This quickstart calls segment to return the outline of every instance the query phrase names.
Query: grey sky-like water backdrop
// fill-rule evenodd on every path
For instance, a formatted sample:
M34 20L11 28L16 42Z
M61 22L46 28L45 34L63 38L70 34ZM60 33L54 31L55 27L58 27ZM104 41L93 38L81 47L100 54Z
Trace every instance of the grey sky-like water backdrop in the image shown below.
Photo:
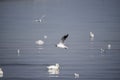
M81 76L77 79L84 80L120 80L120 35L119 37L120 31L120 0L0 0L0 66L4 73L3 77L0 79L11 80L50 80L74 80L74 73L79 73ZM65 43L69 48L68 50L56 48L55 44L59 42L60 38L68 32L69 36ZM57 75L52 75L48 73L46 66L57 63L61 64L60 65L60 73ZM91 32L91 30L95 35L94 41L90 41L89 36L89 32ZM42 40L46 43L41 46L34 43L38 40ZM108 44L111 44L111 50L106 49ZM34 21L39 18L42 18L41 22ZM101 48L104 49L104 52L101 52ZM19 49L20 51L19 56L17 50ZM47 39L44 38L44 35L46 35Z

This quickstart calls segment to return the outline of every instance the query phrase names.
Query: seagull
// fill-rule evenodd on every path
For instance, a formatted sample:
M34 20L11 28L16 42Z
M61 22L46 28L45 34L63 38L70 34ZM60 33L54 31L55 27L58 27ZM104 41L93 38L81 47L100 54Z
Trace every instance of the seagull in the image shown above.
M43 45L44 43L45 42L41 40L37 40L35 43L39 45Z
M43 23L42 22L44 23L44 18L47 16L45 15L44 14L41 18L34 20L37 22Z
M51 74L59 74L59 69L57 70L48 70L48 73Z
M0 70L0 77L3 77L3 72L1 67Z
M79 78L79 74L78 73L74 73L75 78Z
M111 49L111 44L108 44L108 49Z
M34 21L38 22L42 22L42 20L41 19L37 19Z
M90 32L90 39L93 40L94 38L94 33L92 32Z
M102 47L100 50L100 53L104 53L105 51Z
M20 50L21 49L17 49L18 56L19 56Z
M48 70L59 70L60 65L57 63L54 65L47 66Z
M47 35L44 35L44 38L47 39Z
M67 34L63 36L60 41L56 46L56 47L61 48L68 49L67 45L66 47L64 43L64 42L68 36L70 34Z

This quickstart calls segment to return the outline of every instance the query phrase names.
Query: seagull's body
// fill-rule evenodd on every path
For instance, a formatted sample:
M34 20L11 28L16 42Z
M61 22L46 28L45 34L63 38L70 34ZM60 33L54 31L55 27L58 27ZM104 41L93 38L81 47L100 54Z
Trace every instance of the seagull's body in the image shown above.
M79 78L79 74L78 73L74 73L75 78Z
M41 40L37 40L35 43L39 45L43 45L44 43L45 42Z
M48 70L59 70L59 66L60 67L58 63L57 63L54 65L47 66Z
M90 38L94 38L94 33L92 32L90 32Z
M42 20L41 19L37 19L34 21L38 22L42 22Z
M56 46L56 47L61 48L68 49L67 45L66 47L64 43L64 42L68 36L68 35L69 34L65 35L61 38L61 40Z
M3 77L3 72L1 67L0 70L0 77Z
M57 47L62 48L68 49L68 47L64 45L64 44L60 42L61 43L57 44Z
M108 49L111 49L111 44L108 44Z
M104 53L105 51L102 47L100 50L100 53Z
M44 35L44 38L47 39L47 35Z
M18 56L19 56L20 50L21 49L17 49Z
M36 22L40 22L40 23L44 22L44 17L45 19L46 15L43 15L42 17L35 20Z

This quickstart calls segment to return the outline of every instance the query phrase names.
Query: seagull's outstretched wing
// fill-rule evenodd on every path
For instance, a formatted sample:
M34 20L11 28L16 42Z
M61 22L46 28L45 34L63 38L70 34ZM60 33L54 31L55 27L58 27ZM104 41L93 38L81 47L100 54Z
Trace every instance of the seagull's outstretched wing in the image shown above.
M63 41L65 41L69 34L67 34L62 37L60 42L63 43L65 42Z

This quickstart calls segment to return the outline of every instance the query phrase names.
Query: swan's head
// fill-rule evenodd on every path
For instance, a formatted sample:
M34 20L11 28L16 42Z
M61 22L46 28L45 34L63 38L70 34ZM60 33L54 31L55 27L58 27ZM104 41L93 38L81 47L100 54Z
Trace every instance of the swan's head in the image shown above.
M61 66L57 63L56 62L56 67L60 68L59 67Z

